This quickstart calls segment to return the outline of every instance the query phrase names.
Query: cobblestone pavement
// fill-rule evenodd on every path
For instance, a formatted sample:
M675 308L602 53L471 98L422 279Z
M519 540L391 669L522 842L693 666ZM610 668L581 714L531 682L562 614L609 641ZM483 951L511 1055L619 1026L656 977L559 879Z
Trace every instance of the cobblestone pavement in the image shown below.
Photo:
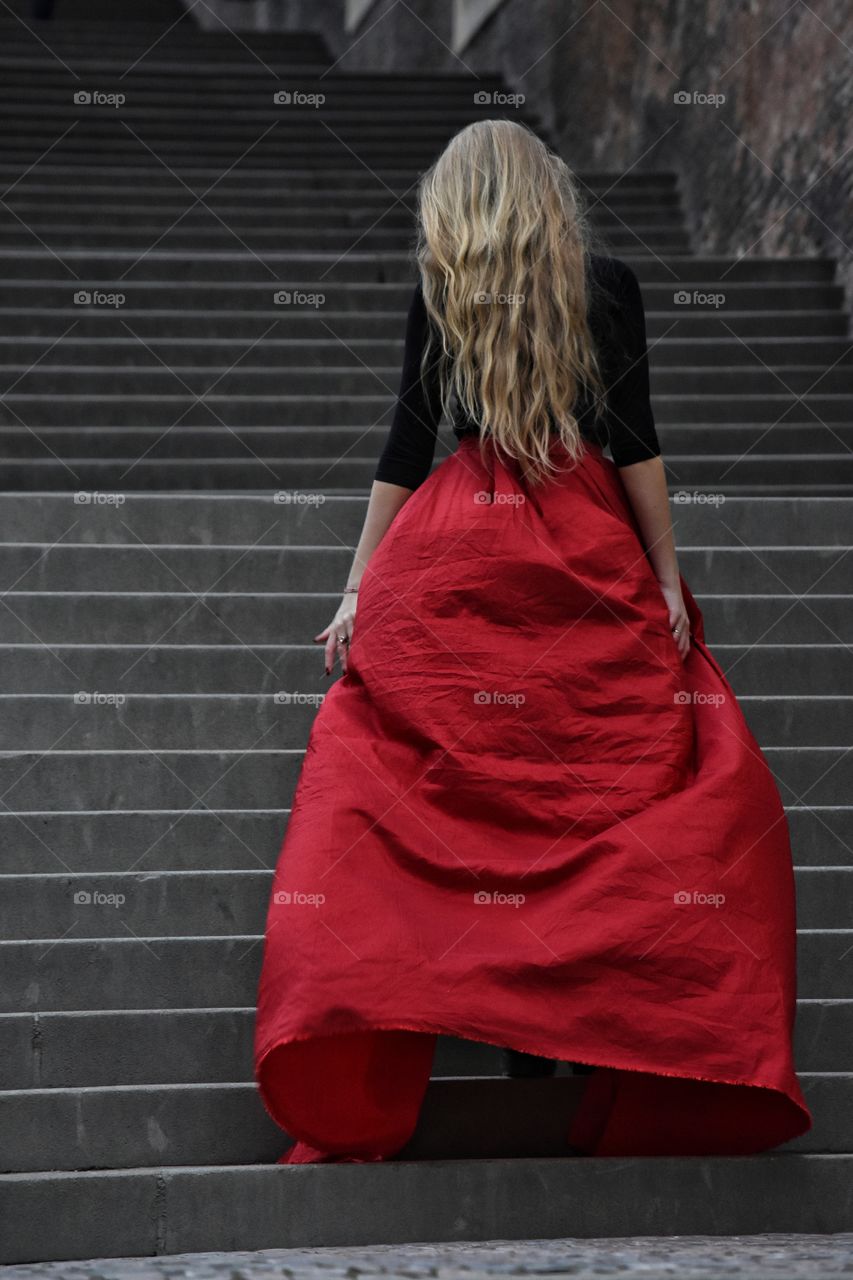
M356 1280L360 1277L405 1277L414 1280L473 1280L477 1277L521 1276L533 1280L537 1277L572 1276L576 1280L606 1280L610 1277L636 1277L640 1280L754 1280L851 1280L853 1276L853 1233L834 1235L770 1235L731 1237L698 1237L537 1240L470 1244L460 1243L305 1249L272 1249L253 1252L180 1254L157 1258L107 1259L0 1267L0 1280L26 1280L35 1276L65 1280L269 1280L292 1277L296 1280Z

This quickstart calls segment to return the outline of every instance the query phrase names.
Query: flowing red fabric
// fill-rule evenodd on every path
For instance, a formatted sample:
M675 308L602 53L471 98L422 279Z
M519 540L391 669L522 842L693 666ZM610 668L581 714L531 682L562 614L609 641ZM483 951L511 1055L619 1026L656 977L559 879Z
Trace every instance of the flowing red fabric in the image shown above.
M812 1122L794 1073L791 1044L795 1006L795 899L787 822L774 779L722 672L704 642L702 614L683 580L693 647L683 662L671 634L667 607L642 545L617 469L594 445L574 467L556 441L561 475L539 487L526 483L517 466L467 438L405 503L373 557L362 581L348 671L330 688L313 725L270 898L256 1022L255 1067L264 1106L296 1142L284 1162L385 1159L404 1147L416 1124L438 1033L595 1065L566 1142L594 1155L745 1154L771 1148L806 1131Z

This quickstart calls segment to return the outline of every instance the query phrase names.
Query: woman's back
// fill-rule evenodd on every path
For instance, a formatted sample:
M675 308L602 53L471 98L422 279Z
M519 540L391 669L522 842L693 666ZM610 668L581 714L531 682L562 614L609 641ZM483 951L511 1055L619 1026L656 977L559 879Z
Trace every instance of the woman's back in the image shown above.
M661 454L649 395L649 370L644 310L640 288L634 271L620 259L591 253L587 258L588 323L595 342L607 396L605 413L595 420L593 397L582 394L573 408L582 436L601 445L609 445L616 466L626 466ZM418 279L409 309L399 395L392 423L374 478L413 489L424 482L432 466L441 412L438 346L433 337L421 283ZM479 434L481 425L457 403L451 424L457 438ZM483 294L480 306L524 306L524 299ZM422 356L431 342L428 364L422 378Z

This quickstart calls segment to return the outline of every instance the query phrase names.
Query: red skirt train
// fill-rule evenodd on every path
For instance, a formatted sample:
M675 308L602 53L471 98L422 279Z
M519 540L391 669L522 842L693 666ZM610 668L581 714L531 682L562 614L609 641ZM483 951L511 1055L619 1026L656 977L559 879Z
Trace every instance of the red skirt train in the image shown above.
M262 1099L271 1116L297 1141L286 1161L382 1159L400 1150L414 1131L438 1033L594 1065L566 1143L594 1155L746 1154L768 1149L805 1132L812 1122L791 1063L796 981L794 884L787 822L774 779L721 670L704 643L702 614L683 580L693 647L683 662L670 632L667 608L643 548L616 466L591 444L581 462L538 487L468 437L406 502L372 558L362 581L348 671L330 688L313 725L270 898L256 1022L255 1068Z

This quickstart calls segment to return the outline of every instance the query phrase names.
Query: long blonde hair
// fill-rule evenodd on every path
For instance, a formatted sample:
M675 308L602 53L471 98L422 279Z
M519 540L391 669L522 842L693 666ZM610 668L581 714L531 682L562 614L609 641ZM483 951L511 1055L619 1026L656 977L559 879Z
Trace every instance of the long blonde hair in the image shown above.
M428 342L421 371L438 362L443 410L450 414L450 395L480 426L481 449L488 438L501 453L520 461L534 484L558 470L550 454L556 432L573 462L583 454L583 442L573 408L585 387L599 417L605 396L601 369L588 323L588 262L592 240L574 178L568 167L527 127L505 119L473 122L456 135L420 181L417 256L427 313L439 340L438 354Z

